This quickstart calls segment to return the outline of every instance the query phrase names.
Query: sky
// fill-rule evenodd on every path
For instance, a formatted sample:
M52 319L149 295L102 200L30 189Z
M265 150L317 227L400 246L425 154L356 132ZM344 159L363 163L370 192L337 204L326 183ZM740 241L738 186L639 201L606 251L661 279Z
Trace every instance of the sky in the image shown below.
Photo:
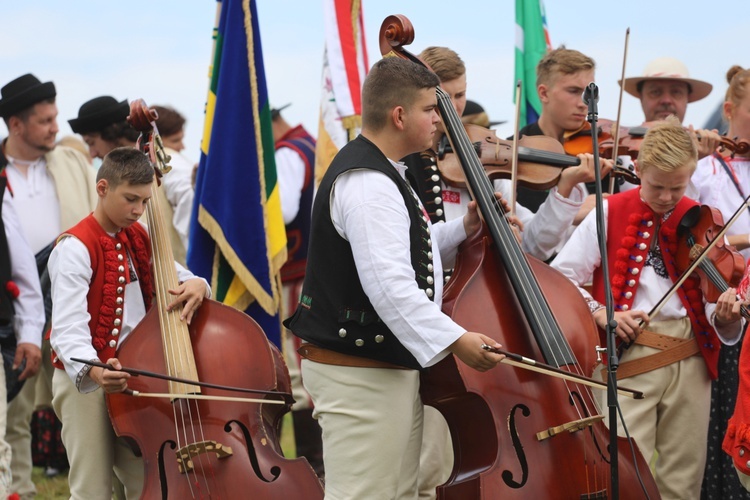
M26 72L57 85L60 137L71 133L67 120L76 117L81 104L94 97L110 94L119 100L142 98L150 105L171 105L187 117L185 155L195 161L199 159L212 44L212 30L216 22L215 0L25 0L21 2L1 0L3 25L0 37L0 87ZM748 0L727 0L716 6L693 0L641 0L594 2L575 0L546 0L545 5L551 42L556 47L562 44L591 56L597 63L596 82L599 87L599 117L615 120L617 114L626 28L631 30L625 76L639 76L651 58L666 56L677 57L688 66L691 77L713 83L714 89L709 97L689 105L684 123L701 127L727 91L726 72L732 65L750 66L746 31L750 13ZM515 21L513 0L447 2L414 0L362 0L370 65L380 58L378 38L381 23L389 14L407 15L415 28L415 39L409 50L414 53L434 44L455 50L467 64L468 98L481 103L493 120L510 120L513 116ZM315 136L317 131L324 43L322 0L258 0L258 12L270 102L275 106L291 103L283 115L292 124L301 123ZM626 94L622 97L621 124L633 126L644 121L638 100ZM497 127L501 137L513 134L511 122ZM8 133L0 122L0 137Z

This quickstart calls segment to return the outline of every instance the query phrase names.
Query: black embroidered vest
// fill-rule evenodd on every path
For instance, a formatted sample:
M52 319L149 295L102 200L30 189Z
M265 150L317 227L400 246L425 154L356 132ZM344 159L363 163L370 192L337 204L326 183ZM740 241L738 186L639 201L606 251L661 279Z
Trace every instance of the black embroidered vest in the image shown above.
M419 288L432 298L434 281L428 222L414 194L395 168L376 146L360 135L341 149L325 174L313 203L312 226L306 271L300 302L293 316L283 322L294 334L311 343L331 350L386 362L413 369L422 369L416 359L399 341L378 316L361 285L349 243L337 233L331 218L330 195L337 177L352 169L370 169L383 173L395 183L403 197L411 222L409 233L411 252L411 261Z

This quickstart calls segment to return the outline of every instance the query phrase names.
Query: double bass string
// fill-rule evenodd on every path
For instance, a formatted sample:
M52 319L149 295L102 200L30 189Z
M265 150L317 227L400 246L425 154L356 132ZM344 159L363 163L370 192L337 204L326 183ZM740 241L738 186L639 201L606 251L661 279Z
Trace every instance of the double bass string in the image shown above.
M166 311L170 296L168 290L178 282L170 245L167 236L158 195L158 183L154 180L148 213L149 226L151 230L152 253L155 286L167 369L167 373L180 375L190 379L197 378L197 371L186 324L179 319L179 310ZM194 404L188 399L175 399L172 403L173 416L178 450L182 450L188 443L192 434L192 442L205 441L198 400ZM206 469L214 476L210 463L204 463L203 454L198 454L198 467L187 468L186 462L185 479L193 497L197 496L194 488L199 489L202 482L206 491L210 494L209 480L206 476ZM190 386L186 384L169 382L170 393L180 394L187 393L200 393L198 386ZM189 479L192 473L193 480ZM198 429L196 433L196 420ZM189 460L194 460L190 455Z

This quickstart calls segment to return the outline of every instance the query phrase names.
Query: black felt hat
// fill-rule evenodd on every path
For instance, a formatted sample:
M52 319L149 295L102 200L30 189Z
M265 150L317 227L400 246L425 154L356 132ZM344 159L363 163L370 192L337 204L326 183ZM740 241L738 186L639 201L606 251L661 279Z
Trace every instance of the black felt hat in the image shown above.
M482 126L486 128L496 125L507 123L504 121L490 121L487 114L482 106L474 101L466 100L466 104L462 116L462 121L465 123L470 123Z
M84 134L101 131L106 126L126 119L130 112L130 107L127 99L117 103L116 98L109 96L101 96L90 100L83 104L79 109L78 117L67 121L74 133Z
M271 114L272 120L276 120L279 116L281 111L285 109L291 105L291 103L288 103L278 108L272 108L271 110Z
M0 91L2 98L0 101L0 117L7 118L16 114L39 102L56 97L56 90L53 82L42 83L38 78L31 74L26 74L17 78L4 86Z

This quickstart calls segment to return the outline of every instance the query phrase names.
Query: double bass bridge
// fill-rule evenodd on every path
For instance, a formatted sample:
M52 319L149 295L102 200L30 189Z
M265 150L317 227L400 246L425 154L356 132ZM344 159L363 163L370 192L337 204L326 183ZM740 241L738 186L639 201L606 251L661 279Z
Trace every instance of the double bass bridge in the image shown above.
M231 447L222 445L222 444L212 440L188 444L175 451L178 465L178 469L180 473L185 474L192 472L194 468L193 458L205 453L214 453L218 459L226 458L234 454Z
M566 423L561 425L549 428L536 434L537 441L542 441L551 438L557 435L565 432L572 433L580 431L592 426L596 423L604 420L604 415L595 415ZM595 499L599 497L591 497Z

